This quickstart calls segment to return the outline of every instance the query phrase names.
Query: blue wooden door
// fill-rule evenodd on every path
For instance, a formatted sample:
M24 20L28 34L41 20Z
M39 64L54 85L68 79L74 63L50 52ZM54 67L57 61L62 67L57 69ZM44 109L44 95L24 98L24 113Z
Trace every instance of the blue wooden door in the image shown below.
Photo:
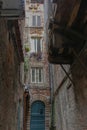
M44 103L40 101L37 101L33 103L31 107L31 119L30 126L30 130L45 130L45 107Z

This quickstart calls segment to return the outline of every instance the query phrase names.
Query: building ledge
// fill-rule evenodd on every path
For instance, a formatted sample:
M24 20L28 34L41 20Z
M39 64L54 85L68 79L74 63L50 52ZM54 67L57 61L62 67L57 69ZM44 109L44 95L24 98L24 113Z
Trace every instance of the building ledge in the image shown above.
M86 35L87 35L87 18L86 20L87 14L86 16L87 8L87 1L85 0L78 1L76 2L76 0L67 4L64 2L67 0L63 0L65 1L60 4L64 5L62 6L62 10L58 8L60 7L58 5L57 8L56 14L53 19L49 19L48 30L48 59L50 63L57 64L71 64L73 62L74 56L73 51L71 50L75 50L77 54L79 53L84 46L85 45L85 41L87 41ZM72 5L69 7L72 8L73 6L73 9L69 9L72 11L68 12L66 10L66 14L64 11L65 7L68 7L68 4ZM58 3L60 1L57 1L57 5ZM75 17L73 16L71 15L75 15ZM59 21L59 17L60 15L60 19ZM60 10L60 12L57 11ZM76 3L76 5L74 4ZM63 16L65 17L62 17Z

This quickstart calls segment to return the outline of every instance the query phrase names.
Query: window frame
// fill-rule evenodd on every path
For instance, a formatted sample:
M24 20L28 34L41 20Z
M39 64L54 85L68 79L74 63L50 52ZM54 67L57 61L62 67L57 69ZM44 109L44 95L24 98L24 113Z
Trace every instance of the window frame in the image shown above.
M31 3L39 3L43 4L44 2L44 0L39 0L41 1L35 0L31 0Z
M42 52L43 51L42 38L41 37L32 37L31 39L32 39L32 43L31 43L31 52L38 53L38 52ZM41 48L38 50L38 46L40 46L39 48ZM40 39L38 40L38 39ZM39 43L38 42L39 41ZM38 44L39 44L39 45Z
M43 83L44 82L44 73L43 73L43 67L31 67L31 83ZM32 72L34 70L34 73L35 75L32 74ZM34 79L35 81L32 80L32 77L34 77ZM40 71L42 71L40 72ZM40 79L40 78L42 78ZM41 75L41 76L40 75ZM39 77L40 76L40 77Z
M41 16L39 15L32 15L32 27L41 27ZM35 20L34 18L35 16ZM40 23L39 21L40 19ZM35 22L35 23L34 24L34 22Z

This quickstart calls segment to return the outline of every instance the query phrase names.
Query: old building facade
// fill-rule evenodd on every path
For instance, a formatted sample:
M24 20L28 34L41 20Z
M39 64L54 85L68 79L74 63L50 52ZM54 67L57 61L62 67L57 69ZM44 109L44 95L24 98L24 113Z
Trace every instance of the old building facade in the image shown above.
M14 2L15 4L14 6L13 4L8 2L8 7L7 6L6 1L2 0L4 1L0 1L0 130L23 130L23 76L23 71L22 71L24 59L23 52L22 36L23 28L23 19L21 19L19 14L18 12L11 12L11 10L15 7L16 3L18 5L18 4L17 1ZM23 8L20 9L23 9L19 12L24 12L24 4L22 3L23 4ZM24 14L22 15L22 18L24 18ZM5 10L5 9L7 9L6 13ZM17 7L18 9L19 7L17 5ZM11 7L12 7L10 10L9 8ZM9 6L10 3L10 7Z
M51 107L52 111L51 124L51 129L62 130L82 130L87 129L87 84L86 77L87 73L86 68L87 65L86 60L87 56L86 51L87 43L86 38L87 32L86 28L87 28L86 22L86 18L87 16L85 12L87 11L87 2L84 0L78 1L74 0L74 1L70 0L70 1L66 0L62 1L52 0L53 1L47 0L45 0L45 7L48 12L46 16L46 23L45 25L47 33L46 39L47 41L48 55L48 59L50 63L51 86L51 99L52 103Z
M29 100L29 107L27 123L27 130L31 130L36 129L36 130L40 129L47 130L49 129L50 108L50 95L49 76L49 65L47 59L46 44L44 40L44 2L43 0L37 1L39 0L26 0L26 6L25 13L26 11L25 28L25 48L28 48L29 51L27 51L25 56L29 64L27 71L27 75L25 81L26 86L28 87L30 96Z
M4 19L0 19L0 22L2 26L0 26L0 100L1 98L0 107L0 129L2 130L7 129L5 130L19 129L23 129L22 124L23 126L23 120L22 122L23 116L23 76L22 78L23 73L21 70L21 68L23 64L23 55L22 48L18 46L21 45L20 41L18 40L16 35L19 35L20 38L18 23L17 21L8 21ZM14 33L9 30L9 29L14 29ZM9 28L9 25L12 25L11 28ZM17 27L17 31L16 29ZM17 39L17 43L16 41Z

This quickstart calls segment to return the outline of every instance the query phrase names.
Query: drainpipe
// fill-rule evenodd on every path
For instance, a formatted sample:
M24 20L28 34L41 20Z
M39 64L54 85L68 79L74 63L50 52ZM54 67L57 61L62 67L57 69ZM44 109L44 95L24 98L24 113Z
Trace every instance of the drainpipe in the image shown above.
M52 112L51 125L51 129L49 130L55 130L55 123L54 125L55 121L55 102L56 101L52 100Z
M53 97L54 91L54 82L53 78L54 76L53 65L50 64L49 67L50 80L50 84L51 94L51 125L50 130L54 130L55 128L54 124L55 118L55 102Z

